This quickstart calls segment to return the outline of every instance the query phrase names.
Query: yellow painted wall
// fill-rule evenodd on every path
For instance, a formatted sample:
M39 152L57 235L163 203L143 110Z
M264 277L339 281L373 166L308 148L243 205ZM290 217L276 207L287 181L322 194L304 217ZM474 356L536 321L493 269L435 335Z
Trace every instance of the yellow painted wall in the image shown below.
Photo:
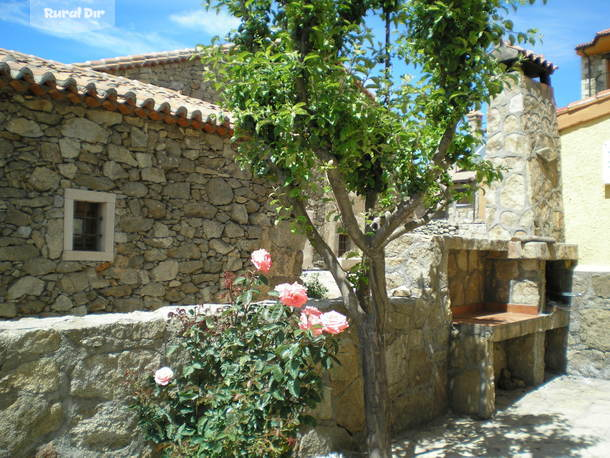
M561 131L561 149L563 197L565 215L566 243L578 244L579 266L601 266L610 267L610 185L603 184L602 165L603 142L610 141L610 112L607 116Z

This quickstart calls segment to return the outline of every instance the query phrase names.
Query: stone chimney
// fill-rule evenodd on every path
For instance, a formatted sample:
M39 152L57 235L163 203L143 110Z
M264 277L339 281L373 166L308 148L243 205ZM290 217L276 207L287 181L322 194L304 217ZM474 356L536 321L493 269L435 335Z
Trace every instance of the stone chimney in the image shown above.
M560 144L553 91L548 75L539 82L518 69L520 73L517 82L512 82L490 103L488 111L486 157L496 165L504 168L503 179L492 184L486 195L485 217L491 237L503 238L535 236L550 237L559 242L564 241L563 208L560 175ZM546 61L540 64L540 56L535 56L543 70L556 68Z

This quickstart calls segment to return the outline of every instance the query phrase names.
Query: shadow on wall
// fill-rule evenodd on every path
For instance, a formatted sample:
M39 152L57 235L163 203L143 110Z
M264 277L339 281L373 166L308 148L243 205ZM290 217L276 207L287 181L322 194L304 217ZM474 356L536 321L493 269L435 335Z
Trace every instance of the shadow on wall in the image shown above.
M576 435L563 415L540 414L536 415L505 414L499 416L493 421L479 421L463 418L446 418L428 425L425 430L410 431L408 437L395 442L393 449L393 457L408 457L432 454L436 456L511 456L524 453L532 457L555 456L577 456L579 451L595 445L600 439L584 435L580 436Z

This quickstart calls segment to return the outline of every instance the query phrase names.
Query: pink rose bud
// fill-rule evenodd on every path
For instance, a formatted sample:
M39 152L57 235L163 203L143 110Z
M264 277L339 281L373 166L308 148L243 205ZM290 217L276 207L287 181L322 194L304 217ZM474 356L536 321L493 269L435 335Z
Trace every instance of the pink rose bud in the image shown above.
M172 379L174 376L174 374L170 367L162 367L156 371L154 376L155 382L159 385L164 386L168 384Z
M313 334L315 336L321 335L323 331L320 317L322 312L315 307L307 306L302 312L300 318L299 324L299 328L305 330L310 330Z
M302 313L306 314L308 316L313 316L318 317L322 315L322 313L317 307L311 306L307 306L304 308Z
M264 249L259 249L252 252L251 257L251 262L255 265L256 269L266 274L270 270L272 263L271 257L268 251Z
M279 299L282 304L293 307L299 308L303 306L308 300L305 287L297 282L291 284L286 283L275 286L275 290L280 294Z
M330 334L338 334L340 333L349 327L349 325L345 316L335 311L331 311L321 315L320 319L323 327L323 331Z

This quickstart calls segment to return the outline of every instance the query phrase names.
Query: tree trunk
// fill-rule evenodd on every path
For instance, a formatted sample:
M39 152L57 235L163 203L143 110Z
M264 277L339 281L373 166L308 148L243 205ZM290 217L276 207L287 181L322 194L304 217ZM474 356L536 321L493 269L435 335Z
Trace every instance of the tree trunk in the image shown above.
M388 417L388 386L383 335L378 332L376 313L367 313L359 331L362 368L363 373L365 414L367 433L367 444L368 456L372 458L389 458L391 454L391 441Z
M368 283L363 287L359 288L359 299L364 302L366 312L359 328L361 364L363 373L365 414L367 434L367 444L368 456L372 458L391 458L391 434L389 420L389 395L385 351L385 315L387 299L387 294L385 288L385 268L383 258L380 262L370 261L369 268Z

